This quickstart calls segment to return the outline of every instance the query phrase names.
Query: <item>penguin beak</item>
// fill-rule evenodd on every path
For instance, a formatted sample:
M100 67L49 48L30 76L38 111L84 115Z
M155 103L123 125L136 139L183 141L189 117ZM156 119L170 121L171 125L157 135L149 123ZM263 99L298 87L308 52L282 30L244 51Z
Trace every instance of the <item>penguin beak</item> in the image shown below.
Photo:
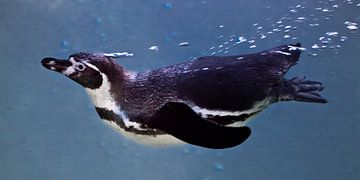
M67 69L68 67L72 66L72 63L70 61L66 60L61 60L49 57L45 58L41 61L41 62L44 67L50 70L55 71L61 73Z

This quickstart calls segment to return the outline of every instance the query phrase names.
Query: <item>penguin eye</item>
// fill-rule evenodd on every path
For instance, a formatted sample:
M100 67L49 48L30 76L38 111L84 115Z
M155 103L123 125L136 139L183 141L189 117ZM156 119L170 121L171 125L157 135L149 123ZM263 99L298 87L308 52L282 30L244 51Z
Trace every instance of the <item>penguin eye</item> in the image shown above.
M80 71L83 71L85 68L86 67L82 64L76 64L75 66L75 70L76 69Z

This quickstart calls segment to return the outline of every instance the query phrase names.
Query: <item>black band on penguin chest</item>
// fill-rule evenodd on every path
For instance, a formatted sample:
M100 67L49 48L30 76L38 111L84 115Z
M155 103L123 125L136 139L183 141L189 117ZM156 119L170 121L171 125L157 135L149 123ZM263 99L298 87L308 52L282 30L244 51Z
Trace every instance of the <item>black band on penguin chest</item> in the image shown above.
M124 122L122 118L118 115L112 111L104 108L100 108L96 107L96 110L100 117L102 119L106 121L110 121L115 123L122 129L128 132L131 132L135 134L146 135L150 135L154 136L163 134L167 134L164 132L160 131L156 129L137 129L134 127L133 126L127 127Z

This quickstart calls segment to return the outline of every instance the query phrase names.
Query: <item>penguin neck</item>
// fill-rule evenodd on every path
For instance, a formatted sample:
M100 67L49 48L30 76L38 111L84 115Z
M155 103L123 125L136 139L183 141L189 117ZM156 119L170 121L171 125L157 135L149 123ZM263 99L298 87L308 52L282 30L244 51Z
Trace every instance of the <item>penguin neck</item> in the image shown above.
M112 111L117 114L122 114L122 110L121 105L122 105L118 100L124 98L124 88L126 88L128 80L130 82L130 76L128 76L129 72L128 72L119 65L114 65L109 68L105 70L106 74L100 71L102 78L102 83L100 87L96 89L85 88L91 99L95 107L99 108L103 108L107 110Z

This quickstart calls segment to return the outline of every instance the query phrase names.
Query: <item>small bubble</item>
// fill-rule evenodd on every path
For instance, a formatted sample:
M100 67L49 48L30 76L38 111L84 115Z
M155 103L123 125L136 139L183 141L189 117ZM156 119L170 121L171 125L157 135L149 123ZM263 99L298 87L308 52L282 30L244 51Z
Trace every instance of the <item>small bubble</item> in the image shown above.
M316 27L320 25L317 23L313 24L308 24L312 27Z
M313 44L315 45L311 46L312 49L319 49L321 47L317 44Z
M357 30L358 29L357 26L353 25L349 25L346 27L350 30Z
M68 40L62 40L61 43L61 47L64 49L68 49L70 46L70 44Z
M338 32L327 32L326 35L329 36L334 36L334 37L338 36Z
M301 23L305 21L307 19L304 17L299 17L293 22L300 23Z
M184 155L185 154L189 154L190 150L188 147L185 147L183 150Z
M95 20L96 24L99 25L102 23L102 19L98 17L96 17Z
M340 42L345 42L348 38L345 36L341 36L340 38Z
M224 170L224 166L220 163L218 162L214 164L214 166L215 170L219 171L223 171Z
M238 39L240 43L243 42L247 41L247 39L241 36L238 38Z
M350 21L345 21L344 24L345 24L347 29L352 30L357 30L358 28L357 27L357 23L349 22Z
M272 32L281 32L281 30L276 28L272 30L274 31Z
M182 42L178 44L180 45L178 46L184 46L182 47L190 46L189 42Z
M171 9L173 6L171 2L167 2L164 4L164 8L167 9Z
M222 35L220 35L216 38L223 38L225 36Z
M312 53L310 52L309 51L308 56L315 57L318 55L316 53Z
M319 40L322 44L327 44L332 40L328 37L320 37Z
M154 51L158 51L159 50L158 46L152 46L148 49Z

